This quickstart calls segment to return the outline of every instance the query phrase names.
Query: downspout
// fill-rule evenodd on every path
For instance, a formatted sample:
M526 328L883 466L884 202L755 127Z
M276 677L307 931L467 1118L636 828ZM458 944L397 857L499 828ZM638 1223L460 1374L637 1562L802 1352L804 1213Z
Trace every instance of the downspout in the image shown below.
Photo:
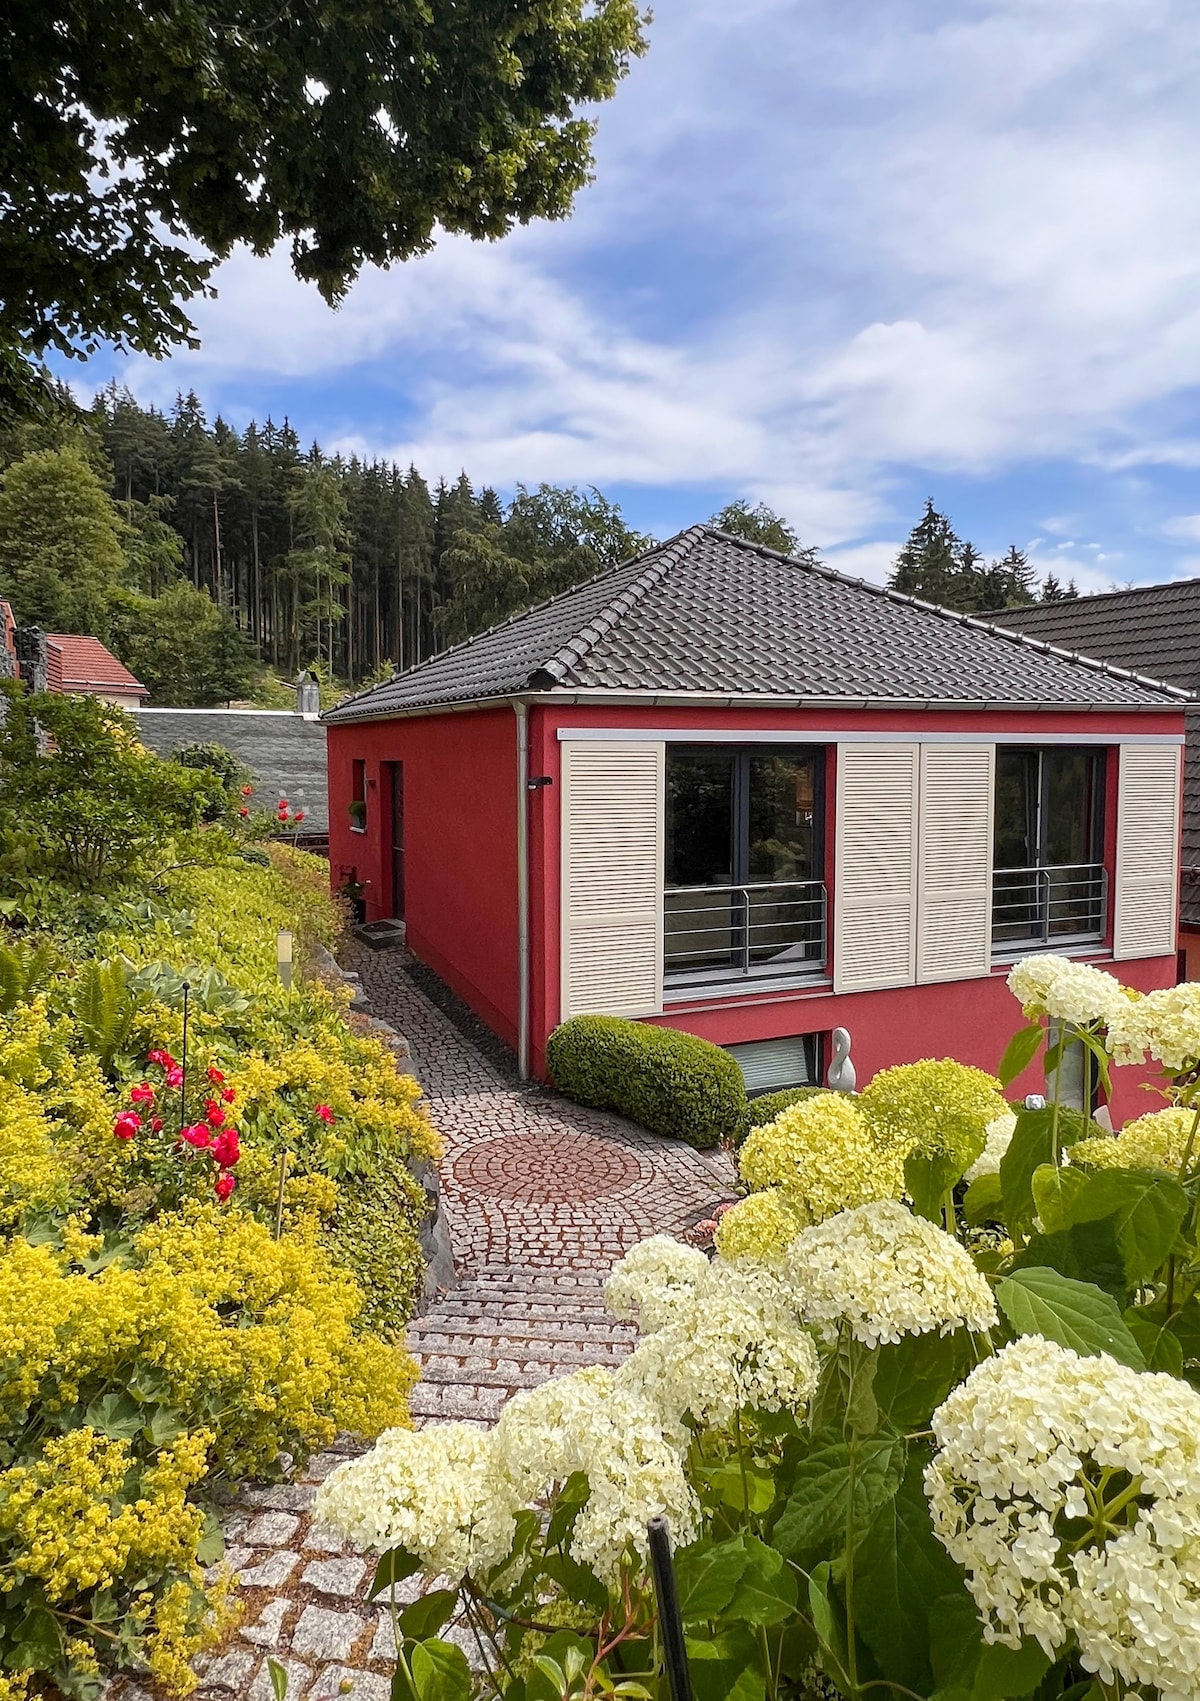
M521 700L513 700L517 737L517 836L518 992L518 1062L520 1080L528 1080L530 1075L530 919L528 809L529 751L527 704Z

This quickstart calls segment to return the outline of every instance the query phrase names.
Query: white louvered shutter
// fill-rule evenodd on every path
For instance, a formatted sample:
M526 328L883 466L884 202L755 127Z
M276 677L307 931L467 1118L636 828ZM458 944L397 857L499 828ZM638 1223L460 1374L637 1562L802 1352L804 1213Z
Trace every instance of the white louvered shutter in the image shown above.
M851 743L837 746L834 934L834 988L839 992L908 985L915 980L919 745L897 743Z
M579 741L563 743L562 850L562 1019L582 1013L637 1017L661 1013L663 964L664 800L664 745L640 742Z
M989 745L928 743L921 747L917 956L917 981L925 983L980 977L990 974L995 747Z
M1129 743L1120 747L1114 911L1114 958L1127 959L1169 954L1176 949L1176 912L1180 818L1180 746Z

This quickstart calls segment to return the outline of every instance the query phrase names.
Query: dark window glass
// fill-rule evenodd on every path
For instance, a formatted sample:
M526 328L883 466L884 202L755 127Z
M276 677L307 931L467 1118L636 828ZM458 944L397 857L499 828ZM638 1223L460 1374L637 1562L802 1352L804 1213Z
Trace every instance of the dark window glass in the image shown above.
M994 941L1000 945L1101 936L1104 926L1103 805L1105 753L1102 749L1009 747L997 751L994 841Z
M732 881L734 751L730 750L667 750L666 879L668 886L727 885Z
M811 750L760 751L669 746L666 763L666 970L669 975L778 972L823 961L824 919L820 874L818 754Z

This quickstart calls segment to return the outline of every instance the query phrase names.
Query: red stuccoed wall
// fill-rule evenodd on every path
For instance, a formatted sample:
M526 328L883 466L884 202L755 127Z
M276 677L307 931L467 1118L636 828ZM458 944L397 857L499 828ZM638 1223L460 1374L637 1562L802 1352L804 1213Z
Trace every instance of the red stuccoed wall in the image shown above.
M368 885L368 917L392 914L388 844L380 822L386 801L381 764L392 759L405 762L407 933L413 950L511 1045L517 1033L516 729L513 710L507 707L329 727L330 859L335 886L354 870ZM793 731L798 739L839 728L860 731L982 732L999 739L1014 732L1144 734L1182 732L1182 714L889 713L533 705L529 713L529 773L551 781L527 794L530 867L530 1030L533 1073L544 1076L545 1041L560 1019L560 728L588 726L704 730ZM829 990L680 1004L655 1020L725 1044L848 1028L860 1085L881 1067L926 1056L953 1056L992 1070L1022 1018L1000 971L989 979L834 996ZM1176 957L1111 965L1123 981L1142 990L1175 983ZM1155 1106L1137 1071L1116 1070L1114 1114L1118 1121ZM368 831L352 833L348 815L354 757L367 763ZM1041 1083L1031 1075L1014 1084L1014 1091L1037 1091ZM831 909L837 870L830 854L827 870ZM827 796L828 832L832 834L833 783Z
M406 918L410 948L510 1044L516 1043L517 999L516 725L511 707L328 727L331 876L336 887L355 870L366 886L368 920L393 915L384 762L404 762ZM355 757L366 762L368 816L366 834L351 831L348 809L352 794L352 764Z

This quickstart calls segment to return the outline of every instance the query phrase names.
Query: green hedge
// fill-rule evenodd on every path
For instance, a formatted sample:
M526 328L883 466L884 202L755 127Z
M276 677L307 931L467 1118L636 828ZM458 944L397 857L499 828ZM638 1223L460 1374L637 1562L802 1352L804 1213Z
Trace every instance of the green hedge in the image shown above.
M746 1103L743 1075L736 1061L722 1048L689 1033L613 1017L579 1016L558 1027L547 1042L547 1066L555 1084L564 1095L583 1105L616 1111L654 1133L686 1142L701 1149L741 1137L745 1127Z
M762 1126L772 1121L790 1106L805 1099L826 1093L831 1089L817 1086L803 1086L777 1091L759 1096L749 1101L747 1108L747 1122L749 1127Z

